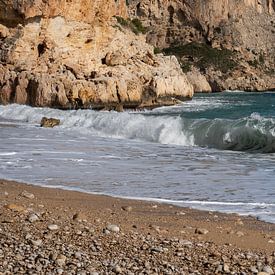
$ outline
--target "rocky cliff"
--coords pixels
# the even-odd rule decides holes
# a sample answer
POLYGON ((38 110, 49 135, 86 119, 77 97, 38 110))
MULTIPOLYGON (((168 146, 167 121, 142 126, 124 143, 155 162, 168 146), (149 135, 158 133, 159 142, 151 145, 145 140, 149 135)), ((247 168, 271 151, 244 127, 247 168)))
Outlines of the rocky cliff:
POLYGON ((128 12, 125 0, 77 0, 73 1, 63 0, 52 0, 48 1, 38 0, 18 1, 5 0, 0 2, 0 103, 4 104, 9 103, 29 104, 33 106, 48 106, 62 108, 77 108, 114 109, 148 107, 173 104, 181 100, 193 97, 193 88, 182 71, 177 59, 173 56, 155 55, 153 47, 146 43, 144 35, 140 34, 139 23, 126 20, 128 12))
POLYGON ((129 0, 130 17, 138 17, 148 29, 147 36, 147 41, 153 45, 158 52, 163 51, 167 54, 176 54, 184 69, 190 76, 189 80, 197 85, 195 89, 199 91, 209 91, 209 84, 213 91, 228 89, 255 90, 264 90, 275 89, 275 0, 269 0, 168 0, 162 1, 156 0, 129 0), (199 74, 202 82, 194 83, 199 74))

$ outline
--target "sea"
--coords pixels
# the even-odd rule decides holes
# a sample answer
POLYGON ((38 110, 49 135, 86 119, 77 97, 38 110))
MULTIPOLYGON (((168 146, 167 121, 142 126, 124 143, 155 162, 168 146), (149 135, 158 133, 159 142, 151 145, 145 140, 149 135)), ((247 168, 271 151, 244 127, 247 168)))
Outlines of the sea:
POLYGON ((12 105, 0 106, 0 178, 49 187, 80 191, 97 194, 105 194, 117 197, 138 199, 166 203, 210 211, 217 211, 242 215, 250 215, 267 222, 275 223, 275 93, 270 92, 260 93, 249 93, 236 91, 211 94, 196 94, 192 100, 172 107, 163 107, 152 110, 136 111, 127 111, 122 113, 87 110, 61 110, 46 108, 37 108, 21 105, 12 105), (43 116, 58 118, 62 123, 54 128, 40 128, 40 121, 43 116))

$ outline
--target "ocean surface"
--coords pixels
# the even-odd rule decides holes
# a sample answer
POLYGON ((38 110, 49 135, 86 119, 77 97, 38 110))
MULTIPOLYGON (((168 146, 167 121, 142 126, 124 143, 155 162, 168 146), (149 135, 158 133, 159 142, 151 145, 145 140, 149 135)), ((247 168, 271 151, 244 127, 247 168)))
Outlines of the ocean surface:
POLYGON ((9 179, 45 186, 62 188, 109 195, 165 202, 199 209, 238 213, 242 215, 252 215, 269 222, 275 223, 275 93, 224 92, 218 94, 196 95, 193 100, 177 106, 159 108, 151 111, 118 113, 114 112, 96 112, 92 110, 77 110, 65 111, 46 108, 35 108, 19 105, 0 106, 0 178, 9 179), (43 116, 59 118, 62 124, 52 129, 40 128, 39 123, 43 116))

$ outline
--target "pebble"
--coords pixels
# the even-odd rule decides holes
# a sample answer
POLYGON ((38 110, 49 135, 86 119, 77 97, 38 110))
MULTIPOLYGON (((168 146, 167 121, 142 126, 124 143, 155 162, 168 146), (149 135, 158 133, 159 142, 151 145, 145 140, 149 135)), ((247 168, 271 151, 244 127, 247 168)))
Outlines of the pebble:
POLYGON ((228 264, 224 264, 223 267, 223 271, 227 273, 231 272, 230 271, 229 265, 228 264))
POLYGON ((4 206, 6 208, 13 211, 18 212, 22 212, 26 210, 26 208, 20 205, 14 204, 8 204, 4 206))
POLYGON ((35 222, 39 220, 39 218, 36 214, 32 214, 28 217, 28 221, 32 223, 35 222))
POLYGON ((254 273, 258 273, 258 268, 257 270, 256 266, 252 266, 251 268, 250 266, 250 271, 254 273))
POLYGON ((122 209, 123 210, 127 212, 130 212, 134 209, 130 206, 123 206, 121 207, 122 209))
POLYGON ((48 229, 52 231, 60 229, 59 228, 59 226, 55 224, 51 224, 47 226, 48 229))
POLYGON ((180 245, 187 246, 192 246, 193 244, 191 241, 187 240, 181 240, 179 241, 180 245))
POLYGON ((107 225, 106 229, 109 231, 114 233, 118 233, 120 230, 120 228, 116 225, 112 224, 108 224, 110 225, 107 225))
POLYGON ((59 266, 64 266, 66 262, 67 257, 64 255, 59 255, 56 260, 56 264, 59 266))
POLYGON ((20 195, 23 197, 30 199, 34 199, 35 198, 34 194, 30 193, 29 192, 24 190, 20 195))
POLYGON ((262 270, 262 271, 267 273, 270 274, 274 274, 273 269, 269 266, 264 266, 262 270))
POLYGON ((150 249, 152 250, 150 251, 159 253, 163 252, 163 251, 162 247, 154 247, 150 249))
POLYGON ((244 235, 245 234, 241 231, 237 231, 236 234, 238 237, 243 237, 244 235))
POLYGON ((122 273, 122 270, 120 266, 118 265, 116 265, 113 270, 114 272, 118 274, 122 273))
POLYGON ((77 213, 73 215, 73 220, 79 222, 81 222, 86 221, 86 217, 82 214, 81 213, 77 213))
POLYGON ((42 244, 42 240, 38 239, 40 240, 31 240, 31 243, 35 246, 40 246, 42 244))
POLYGON ((204 235, 210 232, 206 229, 204 228, 197 228, 195 231, 196 234, 199 234, 204 235))

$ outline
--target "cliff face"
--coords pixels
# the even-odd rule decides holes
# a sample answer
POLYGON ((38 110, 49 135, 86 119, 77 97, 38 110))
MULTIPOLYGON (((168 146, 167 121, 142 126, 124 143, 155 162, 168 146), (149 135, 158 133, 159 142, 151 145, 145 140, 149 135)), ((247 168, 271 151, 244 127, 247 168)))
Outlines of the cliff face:
POLYGON ((87 23, 94 23, 98 21, 104 22, 110 20, 111 17, 115 15, 126 16, 127 12, 125 1, 121 0, 113 1, 115 0, 97 0, 93 1, 89 0, 76 0, 78 1, 62 0, 57 1, 53 0, 46 1, 40 0, 30 0, 26 1, 20 0, 6 0, 0 2, 0 23, 10 26, 15 26, 19 23, 23 24, 29 22, 30 19, 38 17, 49 18, 60 16, 67 20, 81 21, 87 23))
POLYGON ((63 108, 81 108, 92 107, 98 109, 106 108, 120 110, 124 107, 138 108, 173 104, 181 100, 192 97, 193 93, 193 88, 182 71, 176 58, 162 55, 154 55, 153 47, 147 44, 144 37, 133 33, 122 18, 127 18, 127 8, 124 0, 78 0, 74 1, 56 0, 44 1, 40 0, 18 1, 5 0, 0 2, 0 103, 12 103, 29 104, 33 106, 47 106, 63 108))
POLYGON ((174 0, 167 1, 149 0, 132 0, 130 3, 130 15, 133 17, 139 17, 148 28, 147 41, 159 49, 170 48, 169 53, 173 53, 173 48, 177 47, 174 53, 177 54, 182 64, 190 62, 190 74, 193 70, 197 74, 197 69, 192 67, 193 64, 199 69, 201 74, 210 82, 213 90, 233 89, 258 90, 266 90, 275 88, 275 79, 274 75, 275 69, 275 0, 186 0, 182 1, 174 0), (205 53, 209 55, 213 54, 212 59, 219 58, 223 52, 219 49, 226 49, 227 55, 231 51, 228 70, 222 71, 218 68, 209 64, 196 64, 197 59, 202 57, 205 53), (190 46, 187 51, 184 46, 191 43, 194 46, 205 45, 206 49, 199 48, 205 52, 198 52, 196 47, 195 54, 190 53, 190 46), (233 67, 231 61, 236 61, 233 67))

